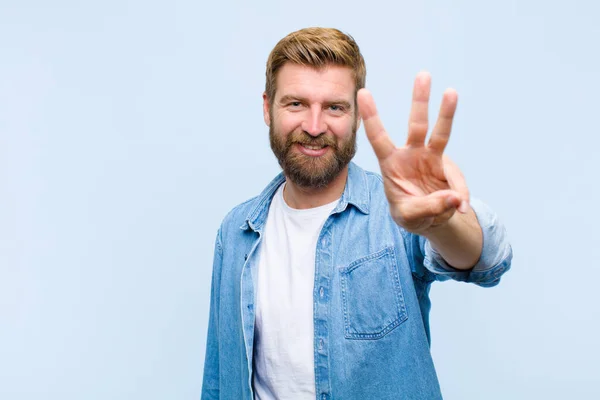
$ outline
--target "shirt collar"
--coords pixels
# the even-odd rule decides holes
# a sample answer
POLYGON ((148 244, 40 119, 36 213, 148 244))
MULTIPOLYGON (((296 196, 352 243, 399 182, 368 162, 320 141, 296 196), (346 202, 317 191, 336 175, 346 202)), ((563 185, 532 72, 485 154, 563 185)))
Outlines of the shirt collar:
MULTIPOLYGON (((345 211, 349 204, 353 205, 361 212, 369 215, 370 195, 366 171, 354 163, 350 161, 348 171, 348 176, 345 188, 341 198, 333 213, 339 213, 345 211)), ((257 198, 244 223, 240 228, 241 230, 251 229, 255 231, 260 232, 265 224, 269 209, 272 199, 278 188, 286 179, 283 172, 274 178, 257 198)))

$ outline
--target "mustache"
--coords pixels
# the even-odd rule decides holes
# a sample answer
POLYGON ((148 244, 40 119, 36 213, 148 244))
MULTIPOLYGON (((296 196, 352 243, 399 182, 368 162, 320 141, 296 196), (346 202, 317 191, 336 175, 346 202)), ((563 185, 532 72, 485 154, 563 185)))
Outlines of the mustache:
POLYGON ((313 136, 303 131, 290 135, 288 141, 288 145, 297 144, 312 146, 319 146, 317 147, 329 146, 335 148, 336 146, 336 142, 334 138, 327 135, 323 133, 316 137, 313 136))

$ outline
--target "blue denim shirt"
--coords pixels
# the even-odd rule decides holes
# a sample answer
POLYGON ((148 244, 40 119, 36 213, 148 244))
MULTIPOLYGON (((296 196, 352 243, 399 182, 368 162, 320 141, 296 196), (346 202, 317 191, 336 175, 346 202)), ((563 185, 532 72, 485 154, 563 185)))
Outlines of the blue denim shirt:
MULTIPOLYGON (((493 212, 481 202, 472 198, 471 202, 483 231, 483 252, 476 266, 468 271, 460 271, 448 266, 423 237, 406 232, 395 223, 390 215, 381 177, 351 163, 345 190, 338 204, 324 224, 317 243, 313 298, 315 383, 317 399, 442 399, 430 351, 429 315, 430 307, 429 290, 432 282, 452 279, 488 287, 498 284, 501 276, 510 266, 512 252, 504 229, 493 212)), ((202 399, 253 399, 252 380, 257 272, 260 242, 272 197, 286 178, 280 173, 260 195, 234 208, 224 219, 218 233, 215 247, 208 332, 203 384, 202 399)))

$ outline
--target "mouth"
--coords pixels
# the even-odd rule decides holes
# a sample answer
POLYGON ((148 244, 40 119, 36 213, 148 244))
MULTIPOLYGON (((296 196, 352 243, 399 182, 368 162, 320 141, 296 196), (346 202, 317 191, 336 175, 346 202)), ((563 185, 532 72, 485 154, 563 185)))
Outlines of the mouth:
POLYGON ((300 145, 303 146, 303 147, 312 150, 318 150, 322 149, 326 147, 325 145, 321 146, 310 145, 302 144, 300 145))
POLYGON ((329 147, 330 146, 324 145, 311 145, 299 143, 297 143, 297 146, 300 152, 308 156, 315 157, 319 157, 323 155, 328 151, 329 147))

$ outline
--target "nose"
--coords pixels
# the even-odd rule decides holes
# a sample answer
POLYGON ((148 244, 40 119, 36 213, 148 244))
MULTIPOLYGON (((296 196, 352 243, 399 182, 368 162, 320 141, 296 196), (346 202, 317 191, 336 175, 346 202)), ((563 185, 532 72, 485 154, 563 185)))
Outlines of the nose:
POLYGON ((306 118, 303 122, 301 128, 306 132, 312 136, 316 137, 326 132, 327 130, 327 126, 324 120, 322 113, 321 106, 315 105, 309 109, 306 118))

